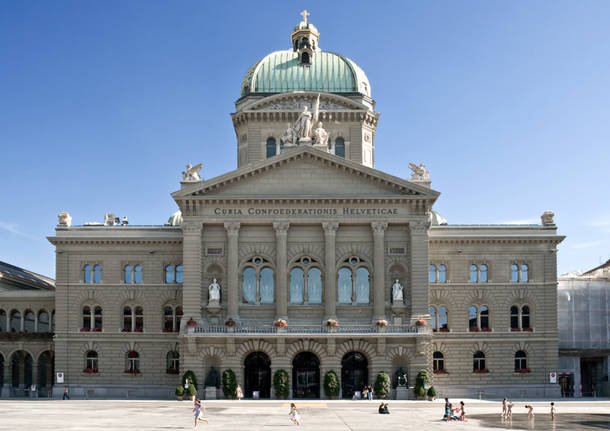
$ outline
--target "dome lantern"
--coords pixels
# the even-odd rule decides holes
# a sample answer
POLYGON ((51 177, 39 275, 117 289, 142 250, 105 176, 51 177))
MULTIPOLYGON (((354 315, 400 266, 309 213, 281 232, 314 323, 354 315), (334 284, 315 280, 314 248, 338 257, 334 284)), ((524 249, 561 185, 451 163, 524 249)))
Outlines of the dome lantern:
POLYGON ((319 34, 315 26, 308 22, 307 18, 310 14, 305 10, 301 13, 303 19, 293 30, 291 37, 293 52, 297 52, 298 56, 299 64, 305 66, 311 65, 313 60, 314 55, 319 49, 318 45, 319 39, 319 34))

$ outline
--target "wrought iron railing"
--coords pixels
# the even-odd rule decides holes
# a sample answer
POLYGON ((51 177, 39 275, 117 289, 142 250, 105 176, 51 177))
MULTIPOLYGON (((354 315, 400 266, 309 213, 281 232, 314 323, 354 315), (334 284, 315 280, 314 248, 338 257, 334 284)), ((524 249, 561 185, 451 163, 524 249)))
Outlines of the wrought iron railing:
POLYGON ((378 333, 403 334, 418 333, 417 326, 403 325, 389 325, 384 327, 380 327, 371 325, 357 325, 335 326, 335 327, 320 325, 290 325, 286 327, 277 327, 270 325, 266 325, 236 324, 235 326, 215 325, 200 325, 193 327, 192 333, 211 334, 229 334, 233 333, 238 334, 331 334, 335 333, 342 334, 371 334, 378 333))

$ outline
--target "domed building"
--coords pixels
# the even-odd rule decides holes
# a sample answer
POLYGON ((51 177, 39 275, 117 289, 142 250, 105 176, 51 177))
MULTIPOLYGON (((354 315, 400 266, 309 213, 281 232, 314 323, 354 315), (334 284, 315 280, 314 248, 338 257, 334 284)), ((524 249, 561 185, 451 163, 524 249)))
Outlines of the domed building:
POLYGON ((237 169, 203 181, 198 166, 187 165, 180 188, 171 195, 181 210, 160 226, 138 226, 119 222, 109 213, 104 224, 73 226, 69 215, 62 213, 54 236, 49 238, 57 251, 55 370, 62 373, 73 395, 90 397, 135 395, 168 396, 188 369, 196 375, 201 397, 223 397, 219 375, 232 372, 248 398, 269 398, 277 395, 271 383, 276 372, 289 373, 289 398, 328 398, 323 386, 325 375, 337 374, 342 399, 358 398, 364 385, 373 384, 382 371, 392 378, 391 398, 413 398, 415 378, 420 369, 429 371, 439 396, 556 396, 560 389, 547 378, 557 367, 557 308, 556 246, 561 240, 550 212, 536 225, 452 225, 432 209, 440 193, 432 189, 429 172, 423 164, 408 164, 414 172, 408 180, 374 169, 375 137, 379 117, 366 74, 353 60, 323 49, 319 32, 303 12, 303 20, 291 31, 288 50, 274 51, 249 67, 242 81, 232 117, 236 138, 237 169))

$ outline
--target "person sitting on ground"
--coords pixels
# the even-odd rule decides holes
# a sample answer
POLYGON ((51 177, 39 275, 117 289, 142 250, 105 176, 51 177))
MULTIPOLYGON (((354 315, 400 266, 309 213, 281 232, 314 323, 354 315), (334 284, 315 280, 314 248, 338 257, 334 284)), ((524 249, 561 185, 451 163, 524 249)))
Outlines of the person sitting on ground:
POLYGON ((378 409, 378 413, 381 414, 388 414, 390 413, 388 408, 388 404, 382 402, 379 407, 378 409))

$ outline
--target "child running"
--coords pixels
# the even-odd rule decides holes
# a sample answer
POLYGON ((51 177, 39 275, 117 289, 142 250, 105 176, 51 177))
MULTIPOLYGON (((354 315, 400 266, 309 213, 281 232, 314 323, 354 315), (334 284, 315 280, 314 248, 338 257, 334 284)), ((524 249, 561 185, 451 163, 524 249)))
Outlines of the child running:
POLYGON ((297 409, 295 404, 293 403, 290 404, 291 409, 289 414, 289 418, 292 424, 300 425, 300 416, 297 409))
POLYGON ((208 419, 203 417, 203 416, 205 412, 205 408, 202 404, 200 400, 196 398, 194 402, 194 406, 193 411, 195 412, 194 417, 194 427, 197 427, 198 423, 198 421, 204 421, 208 424, 208 419))
POLYGON ((507 412, 506 419, 510 422, 512 422, 512 409, 514 405, 514 403, 512 402, 508 402, 507 407, 507 412))
POLYGON ((507 419, 507 398, 504 398, 502 402, 502 419, 503 421, 507 419))
POLYGON ((552 402, 550 403, 551 407, 550 412, 551 420, 554 421, 555 421, 556 412, 556 408, 555 407, 554 402, 552 402))

